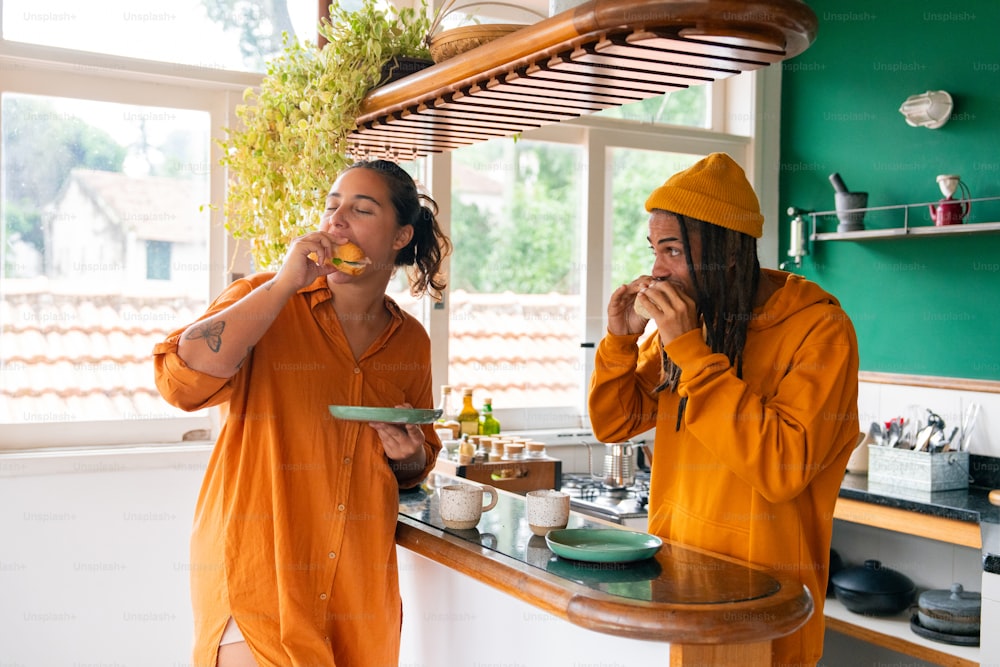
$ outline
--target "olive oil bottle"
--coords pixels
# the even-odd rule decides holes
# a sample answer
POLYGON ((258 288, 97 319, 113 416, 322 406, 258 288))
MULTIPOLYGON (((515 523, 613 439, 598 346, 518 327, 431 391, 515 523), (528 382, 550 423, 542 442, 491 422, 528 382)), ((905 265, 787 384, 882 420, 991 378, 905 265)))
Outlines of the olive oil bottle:
POLYGON ((463 390, 463 402, 461 410, 457 416, 457 420, 460 425, 460 435, 479 435, 479 411, 473 406, 473 391, 470 387, 463 390))

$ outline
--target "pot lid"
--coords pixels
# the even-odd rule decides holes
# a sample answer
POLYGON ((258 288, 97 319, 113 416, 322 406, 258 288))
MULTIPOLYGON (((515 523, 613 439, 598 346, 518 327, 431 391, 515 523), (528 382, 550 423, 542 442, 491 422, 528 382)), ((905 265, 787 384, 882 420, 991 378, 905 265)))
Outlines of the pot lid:
POLYGON ((865 561, 863 566, 856 566, 843 569, 835 573, 831 578, 833 584, 843 589, 863 593, 889 594, 910 592, 915 590, 914 583, 907 577, 901 573, 883 566, 879 560, 870 559, 865 561))
POLYGON ((979 617, 981 612, 981 596, 980 592, 964 591, 962 584, 954 583, 949 590, 929 590, 922 593, 919 597, 919 605, 921 609, 928 611, 939 611, 966 617, 979 617))

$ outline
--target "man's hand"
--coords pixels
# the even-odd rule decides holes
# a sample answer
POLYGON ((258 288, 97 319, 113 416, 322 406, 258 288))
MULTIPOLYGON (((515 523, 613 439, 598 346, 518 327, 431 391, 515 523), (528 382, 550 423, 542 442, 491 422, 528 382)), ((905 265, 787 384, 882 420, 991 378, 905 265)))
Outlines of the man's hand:
POLYGON ((656 324, 659 333, 661 344, 665 345, 687 332, 700 327, 696 301, 685 292, 682 286, 669 280, 656 280, 640 289, 635 299, 647 310, 656 324))
POLYGON ((634 307, 637 295, 656 281, 650 276, 646 275, 635 279, 630 283, 618 287, 611 296, 608 306, 608 332, 615 335, 629 335, 642 333, 645 329, 648 320, 635 312, 634 307))

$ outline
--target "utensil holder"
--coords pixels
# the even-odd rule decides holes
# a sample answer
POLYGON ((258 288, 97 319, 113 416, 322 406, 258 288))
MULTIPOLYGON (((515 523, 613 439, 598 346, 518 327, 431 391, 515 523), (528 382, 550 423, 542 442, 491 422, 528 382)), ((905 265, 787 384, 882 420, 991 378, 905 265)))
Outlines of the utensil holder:
POLYGON ((889 447, 882 445, 869 445, 869 464, 868 475, 869 485, 875 484, 885 487, 898 487, 923 491, 943 491, 969 488, 969 451, 947 451, 935 453, 889 447))

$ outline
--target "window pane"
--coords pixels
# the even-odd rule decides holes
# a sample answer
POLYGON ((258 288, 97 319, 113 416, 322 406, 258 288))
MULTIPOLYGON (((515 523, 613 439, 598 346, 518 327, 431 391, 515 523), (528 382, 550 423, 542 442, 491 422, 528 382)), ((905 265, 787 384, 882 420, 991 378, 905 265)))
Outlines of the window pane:
POLYGON ((464 148, 453 152, 452 239, 456 248, 451 262, 448 383, 460 387, 474 387, 477 406, 490 396, 495 409, 532 407, 581 406, 584 376, 581 360, 582 324, 580 278, 581 185, 584 173, 581 147, 534 141, 502 139, 464 148))
POLYGON ((0 424, 153 419, 189 416, 165 404, 153 384, 151 353, 154 344, 204 311, 208 295, 208 212, 199 208, 208 203, 210 124, 208 112, 134 106, 61 98, 8 94, 2 96, 2 239, 3 279, 0 283, 0 424))
POLYGON ((103 0, 99 2, 80 2, 76 0, 3 0, 3 37, 8 40, 215 69, 265 72, 267 58, 281 50, 283 31, 304 41, 316 42, 317 4, 309 0, 273 0, 266 2, 219 0, 177 0, 167 3, 149 0, 103 0))
POLYGON ((630 282, 640 275, 649 274, 652 264, 652 252, 647 241, 648 231, 648 214, 645 210, 645 201, 653 190, 663 184, 671 175, 692 165, 704 156, 691 154, 656 152, 636 149, 616 148, 609 151, 612 164, 613 229, 612 258, 612 286, 630 282))
POLYGON ((667 124, 705 128, 710 127, 710 87, 706 85, 698 85, 649 98, 629 104, 600 111, 595 115, 634 121, 650 124, 667 124))
MULTIPOLYGON (((386 287, 386 294, 395 300, 399 306, 422 322, 426 329, 428 325, 427 314, 430 296, 425 295, 419 298, 414 297, 410 291, 410 286, 406 267, 399 267, 386 287)), ((423 192, 427 192, 425 185, 425 175, 427 165, 425 159, 421 158, 415 161, 402 162, 398 163, 415 181, 419 190, 423 192)))

